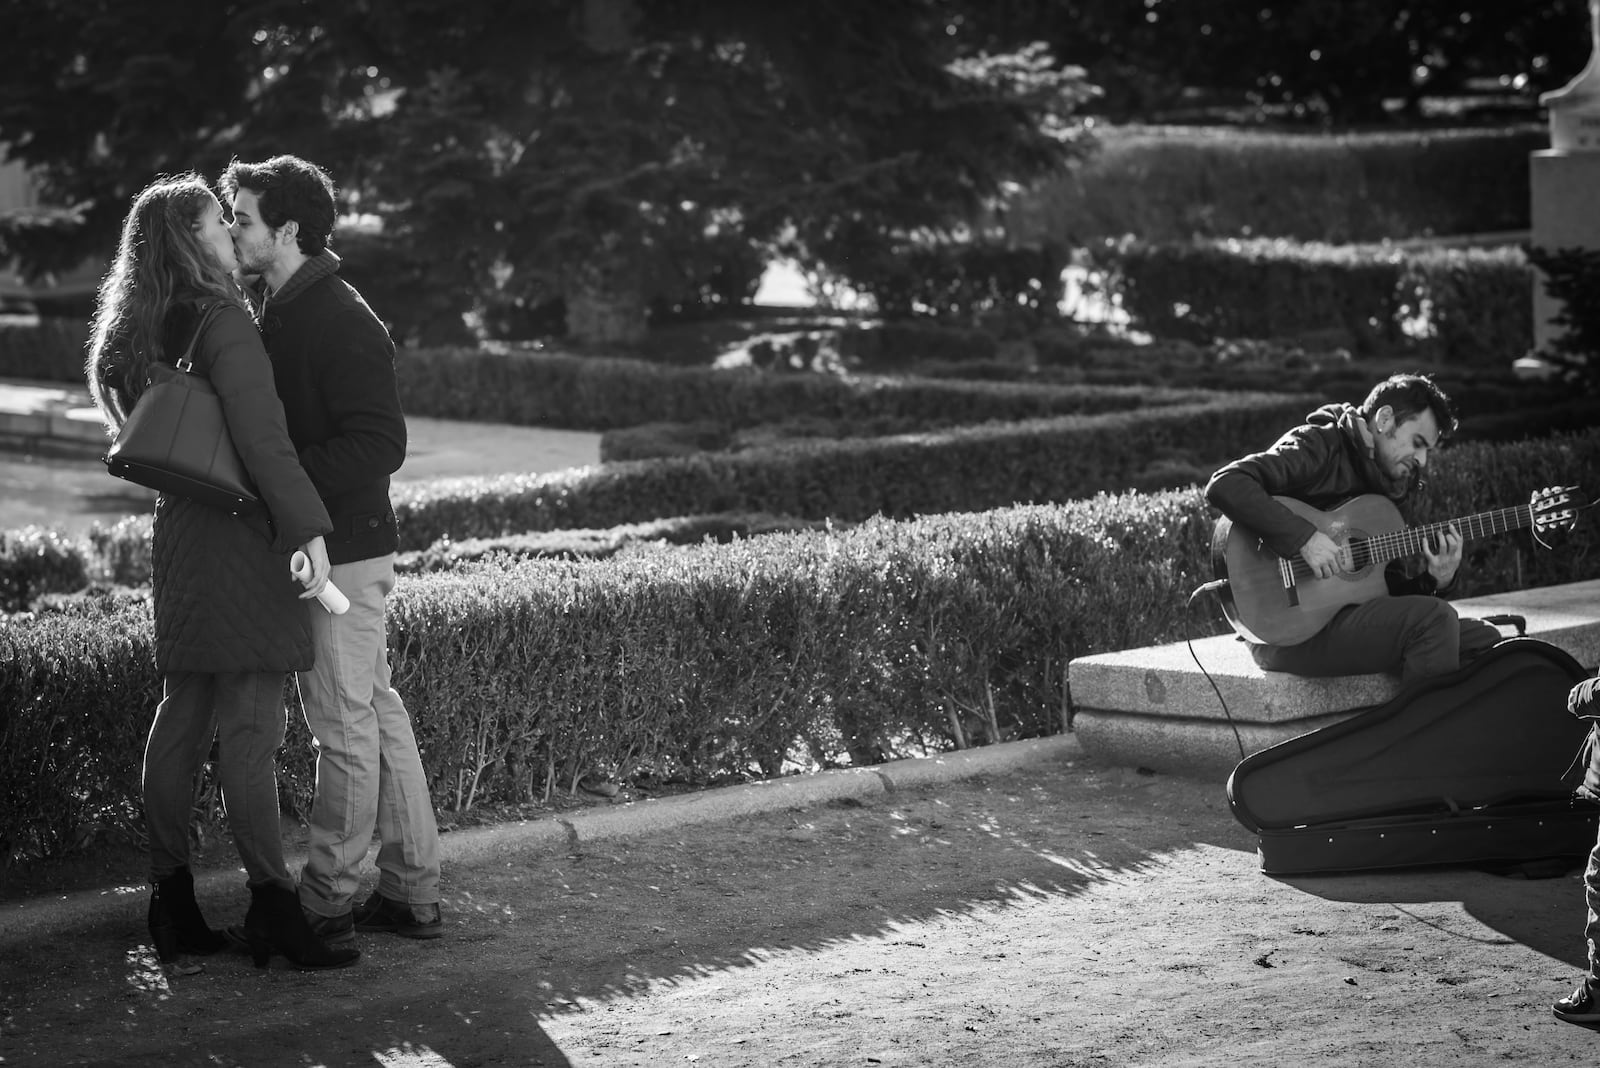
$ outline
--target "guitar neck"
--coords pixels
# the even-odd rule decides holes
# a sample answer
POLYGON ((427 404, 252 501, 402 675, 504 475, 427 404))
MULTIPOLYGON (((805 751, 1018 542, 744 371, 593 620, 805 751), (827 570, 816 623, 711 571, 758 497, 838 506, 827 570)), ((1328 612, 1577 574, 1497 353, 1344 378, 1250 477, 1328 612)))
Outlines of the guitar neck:
POLYGON ((1526 504, 1478 513, 1437 523, 1408 528, 1372 537, 1365 544, 1373 562, 1383 562, 1420 553, 1431 540, 1445 533, 1453 524, 1465 541, 1532 526, 1533 520, 1532 507, 1526 504))

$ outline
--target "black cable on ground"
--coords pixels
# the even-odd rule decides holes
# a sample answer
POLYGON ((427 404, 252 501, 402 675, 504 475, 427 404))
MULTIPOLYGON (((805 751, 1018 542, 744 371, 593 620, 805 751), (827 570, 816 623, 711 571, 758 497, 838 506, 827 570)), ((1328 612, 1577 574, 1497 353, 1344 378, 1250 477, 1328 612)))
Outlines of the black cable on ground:
POLYGON ((1242 738, 1228 708, 1218 685, 1200 661, 1194 648, 1189 626, 1190 612, 1196 600, 1204 594, 1218 591, 1228 586, 1228 579, 1219 579, 1201 585, 1192 592, 1187 601, 1183 617, 1186 643, 1194 661, 1214 690, 1230 727, 1234 734, 1239 751, 1241 762, 1247 756, 1242 742, 1242 738))

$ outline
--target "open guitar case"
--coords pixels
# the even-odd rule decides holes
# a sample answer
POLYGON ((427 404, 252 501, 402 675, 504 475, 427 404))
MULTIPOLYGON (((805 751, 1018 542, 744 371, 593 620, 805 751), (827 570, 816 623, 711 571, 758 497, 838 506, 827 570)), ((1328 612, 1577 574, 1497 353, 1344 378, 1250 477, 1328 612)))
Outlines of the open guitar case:
POLYGON ((1336 872, 1443 864, 1540 867, 1585 856, 1595 844, 1599 807, 1574 796, 1586 768, 1581 756, 1590 726, 1566 711, 1568 690, 1589 675, 1567 652, 1534 638, 1507 638, 1454 674, 1426 680, 1351 718, 1259 751, 1240 762, 1227 780, 1227 794, 1234 816, 1259 836, 1261 871, 1276 875, 1336 872))

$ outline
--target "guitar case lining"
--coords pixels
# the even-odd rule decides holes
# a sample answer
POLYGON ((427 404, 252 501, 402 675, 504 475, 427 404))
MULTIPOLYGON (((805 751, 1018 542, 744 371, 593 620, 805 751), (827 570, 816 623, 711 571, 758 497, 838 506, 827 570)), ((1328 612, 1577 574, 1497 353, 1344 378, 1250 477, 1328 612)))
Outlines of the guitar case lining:
POLYGON ((1567 652, 1534 638, 1506 639, 1454 674, 1428 680, 1348 719, 1262 750, 1240 762, 1229 777, 1226 794, 1235 817, 1258 835, 1262 871, 1269 874, 1300 874, 1445 864, 1513 863, 1585 856, 1595 844, 1598 807, 1573 797, 1585 769, 1579 759, 1590 725, 1566 712, 1567 693, 1588 674, 1567 652))

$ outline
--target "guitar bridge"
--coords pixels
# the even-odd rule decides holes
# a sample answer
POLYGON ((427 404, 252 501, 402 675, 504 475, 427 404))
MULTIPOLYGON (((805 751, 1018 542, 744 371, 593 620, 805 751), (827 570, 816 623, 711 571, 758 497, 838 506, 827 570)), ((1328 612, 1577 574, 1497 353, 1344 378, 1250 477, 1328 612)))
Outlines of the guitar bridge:
POLYGON ((1297 584, 1292 561, 1280 558, 1278 563, 1282 584, 1287 596, 1287 604, 1291 607, 1298 607, 1300 603, 1297 584))

